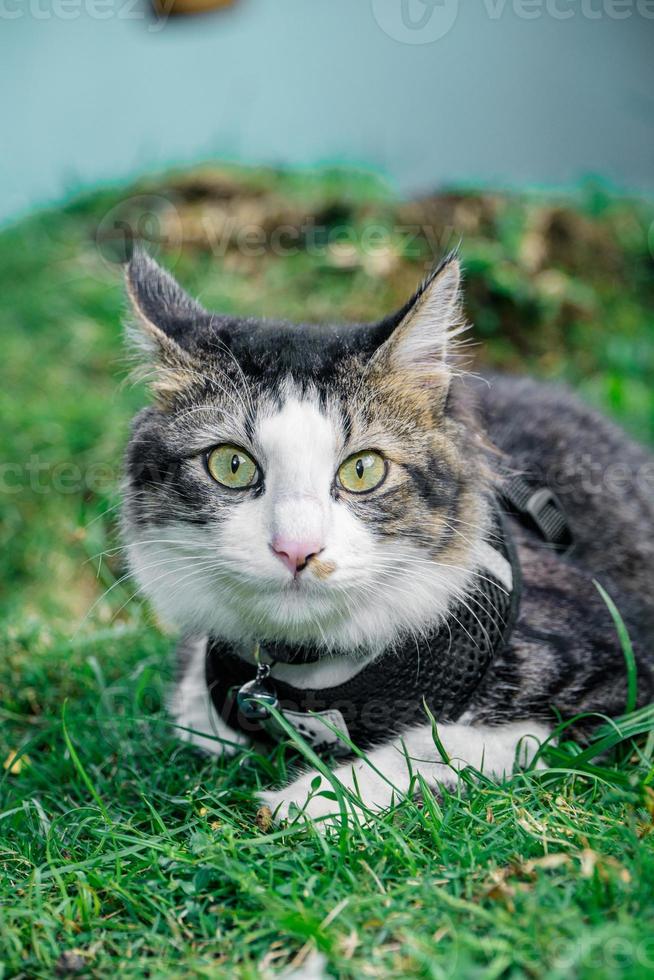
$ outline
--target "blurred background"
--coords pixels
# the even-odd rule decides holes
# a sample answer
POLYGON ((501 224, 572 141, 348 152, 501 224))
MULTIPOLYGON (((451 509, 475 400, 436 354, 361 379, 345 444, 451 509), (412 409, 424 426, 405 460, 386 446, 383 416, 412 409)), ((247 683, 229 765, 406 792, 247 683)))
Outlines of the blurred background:
POLYGON ((460 242, 465 272, 471 367, 527 372, 569 384, 643 442, 654 442, 654 58, 654 2, 635 0, 488 0, 472 5, 446 0, 367 0, 361 3, 254 0, 161 0, 159 9, 140 0, 1 0, 0 103, 4 147, 0 160, 0 285, 3 349, 0 395, 4 456, 0 463, 0 622, 6 653, 0 667, 0 694, 17 718, 44 711, 44 697, 58 713, 63 694, 88 689, 88 650, 107 658, 107 644, 121 642, 116 677, 130 659, 142 663, 144 645, 160 642, 125 570, 117 532, 121 462, 130 419, 148 398, 144 388, 129 383, 120 327, 125 312, 121 264, 137 238, 211 309, 302 320, 373 320, 400 306, 435 259, 460 242))
POLYGON ((162 0, 159 16, 146 0, 3 0, 0 16, 0 99, 5 147, 0 164, 0 220, 79 188, 177 165, 218 158, 246 163, 304 167, 336 162, 379 170, 404 195, 430 191, 445 184, 503 187, 574 187, 580 178, 596 174, 621 191, 654 191, 652 115, 654 108, 654 4, 649 0, 481 0, 475 4, 451 0, 282 0, 222 0, 162 0), (196 16, 180 16, 180 10, 205 6, 223 8, 196 16))

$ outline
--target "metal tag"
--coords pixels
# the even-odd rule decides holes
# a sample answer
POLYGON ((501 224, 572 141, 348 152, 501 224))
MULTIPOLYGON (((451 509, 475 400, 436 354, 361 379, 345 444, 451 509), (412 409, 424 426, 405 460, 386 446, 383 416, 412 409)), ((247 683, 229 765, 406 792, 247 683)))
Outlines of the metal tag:
POLYGON ((274 685, 270 679, 271 665, 261 663, 257 664, 257 673, 255 679, 244 684, 237 691, 236 700, 239 711, 250 721, 263 721, 270 717, 269 707, 278 707, 279 703, 274 685))

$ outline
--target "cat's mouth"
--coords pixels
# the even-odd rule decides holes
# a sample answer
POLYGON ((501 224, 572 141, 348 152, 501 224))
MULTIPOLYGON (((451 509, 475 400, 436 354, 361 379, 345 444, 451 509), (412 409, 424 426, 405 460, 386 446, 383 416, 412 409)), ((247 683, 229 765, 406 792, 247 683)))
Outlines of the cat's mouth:
POLYGON ((304 565, 298 567, 295 573, 286 580, 282 587, 285 592, 305 592, 328 579, 337 569, 336 563, 329 559, 322 559, 316 555, 312 555, 304 565))
POLYGON ((318 640, 327 632, 340 627, 351 619, 353 595, 322 581, 307 568, 300 574, 283 581, 258 580, 252 581, 236 595, 232 596, 231 607, 237 611, 240 627, 246 627, 256 636, 294 644, 303 642, 309 639, 318 640))
POLYGON ((281 593, 285 595, 291 595, 306 596, 317 593, 322 595, 323 591, 323 582, 329 576, 320 574, 314 575, 307 571, 302 574, 297 574, 281 584, 281 593))

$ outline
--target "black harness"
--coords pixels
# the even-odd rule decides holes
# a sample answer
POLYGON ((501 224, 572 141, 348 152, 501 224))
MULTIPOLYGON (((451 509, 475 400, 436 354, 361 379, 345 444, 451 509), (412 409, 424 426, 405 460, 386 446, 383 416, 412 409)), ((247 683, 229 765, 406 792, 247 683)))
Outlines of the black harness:
MULTIPOLYGON (((242 658, 226 642, 210 637, 207 648, 206 679, 212 702, 219 715, 230 727, 260 738, 277 739, 285 735, 268 709, 272 704, 317 751, 347 754, 350 750, 335 732, 340 732, 363 749, 426 718, 425 706, 439 721, 454 721, 462 714, 491 664, 508 640, 518 613, 520 598, 520 567, 508 524, 500 508, 496 506, 493 532, 488 543, 490 560, 479 573, 467 595, 448 612, 447 620, 419 639, 409 638, 388 652, 361 662, 351 661, 351 675, 335 686, 307 686, 281 679, 282 665, 301 665, 295 676, 302 678, 302 665, 315 664, 320 658, 313 648, 272 643, 259 647, 254 663, 242 658)), ((503 502, 514 515, 534 529, 554 550, 567 551, 571 542, 568 524, 559 501, 549 490, 520 476, 506 482, 503 502)))

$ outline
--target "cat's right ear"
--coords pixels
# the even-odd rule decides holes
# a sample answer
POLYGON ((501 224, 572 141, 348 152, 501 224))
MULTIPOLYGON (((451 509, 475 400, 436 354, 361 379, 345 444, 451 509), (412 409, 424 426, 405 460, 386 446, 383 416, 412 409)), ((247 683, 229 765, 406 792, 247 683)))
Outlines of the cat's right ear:
POLYGON ((194 339, 210 318, 209 314, 181 288, 174 278, 141 249, 136 249, 126 268, 126 287, 133 314, 132 320, 128 325, 128 338, 145 361, 172 364, 187 361, 194 344, 194 339))

